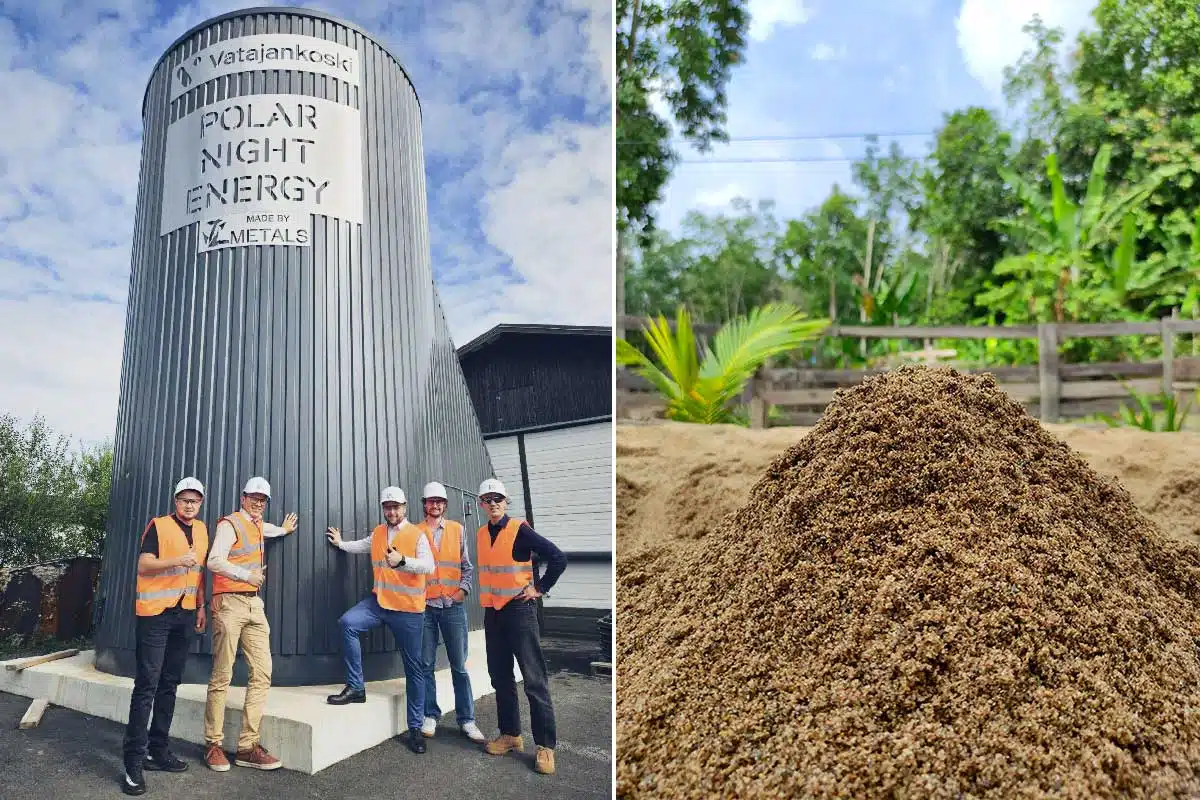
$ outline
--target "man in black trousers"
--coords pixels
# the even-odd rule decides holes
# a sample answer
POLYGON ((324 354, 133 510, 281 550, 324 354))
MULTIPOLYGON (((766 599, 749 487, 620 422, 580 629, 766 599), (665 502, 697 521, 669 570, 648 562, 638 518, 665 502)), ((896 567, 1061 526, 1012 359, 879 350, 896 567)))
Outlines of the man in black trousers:
POLYGON ((497 755, 524 748, 520 725, 520 710, 513 668, 514 660, 519 667, 530 708, 531 728, 536 750, 534 769, 541 774, 553 774, 555 770, 556 727, 553 707, 549 691, 547 668, 541 647, 537 600, 550 590, 568 564, 565 554, 550 541, 536 533, 526 521, 509 517, 507 512, 508 495, 499 479, 491 478, 482 482, 479 491, 480 503, 489 518, 477 531, 477 573, 479 577, 481 606, 485 609, 484 624, 488 669, 496 697, 500 735, 486 744, 486 753, 497 755), (532 563, 535 556, 548 566, 539 579, 532 563))
POLYGON ((173 514, 153 518, 143 532, 138 556, 135 600, 137 669, 123 745, 124 774, 121 789, 130 796, 147 792, 143 769, 177 772, 184 772, 188 765, 170 752, 168 742, 177 693, 194 633, 205 629, 203 568, 209 543, 206 525, 197 517, 203 500, 203 486, 197 478, 187 476, 175 486, 173 514))

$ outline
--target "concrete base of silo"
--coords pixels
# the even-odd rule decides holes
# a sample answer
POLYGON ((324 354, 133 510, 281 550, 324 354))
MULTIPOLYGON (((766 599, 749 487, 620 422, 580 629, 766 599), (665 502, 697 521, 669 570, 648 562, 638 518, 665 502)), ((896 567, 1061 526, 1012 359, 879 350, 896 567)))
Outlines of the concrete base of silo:
MULTIPOLYGON (((367 683, 367 703, 335 707, 326 703, 325 696, 341 691, 341 685, 272 687, 260 729, 263 748, 282 760, 283 768, 313 774, 407 731, 404 678, 367 683)), ((31 698, 44 697, 53 705, 126 724, 134 680, 101 672, 94 667, 94 651, 85 651, 75 656, 18 670, 0 669, 0 691, 31 698)), ((179 686, 171 737, 202 745, 206 685, 187 682, 179 686)), ((492 692, 486 661, 484 632, 480 629, 469 634, 467 667, 476 700, 492 692)), ((231 686, 227 693, 224 747, 230 752, 234 751, 241 724, 245 688, 231 686)), ((439 702, 443 709, 454 709, 451 671, 447 668, 435 672, 439 702)), ((461 735, 452 724, 439 729, 438 736, 461 735)), ((15 659, 4 664, 16 664, 24 659, 15 659)), ((518 681, 522 678, 518 668, 514 667, 518 681)))

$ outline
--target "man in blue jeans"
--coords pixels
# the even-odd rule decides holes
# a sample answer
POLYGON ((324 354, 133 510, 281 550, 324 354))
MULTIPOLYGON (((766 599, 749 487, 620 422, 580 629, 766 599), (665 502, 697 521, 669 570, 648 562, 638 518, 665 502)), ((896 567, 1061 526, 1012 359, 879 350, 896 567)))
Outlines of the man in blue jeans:
POLYGON ((473 571, 461 523, 444 518, 448 500, 445 487, 437 482, 430 482, 423 489, 424 520, 418 525, 428 538, 436 563, 436 571, 427 579, 423 645, 423 655, 425 682, 425 718, 421 729, 424 736, 434 737, 441 712, 436 695, 435 667, 439 635, 444 639, 452 676, 457 724, 462 732, 474 742, 483 743, 486 739, 475 722, 473 696, 469 674, 466 668, 468 626, 464 601, 470 590, 473 571))
POLYGON ((337 528, 329 527, 326 535, 331 544, 348 553, 371 554, 374 583, 372 595, 356 604, 339 619, 344 639, 343 644, 347 684, 339 694, 327 697, 327 702, 334 705, 366 702, 359 635, 385 624, 390 629, 402 653, 406 682, 408 745, 415 754, 427 751, 421 732, 424 707, 424 679, 421 656, 427 576, 435 571, 435 563, 427 538, 422 530, 405 519, 406 501, 403 491, 397 487, 387 487, 382 491, 381 504, 386 524, 377 525, 370 537, 344 543, 337 528))

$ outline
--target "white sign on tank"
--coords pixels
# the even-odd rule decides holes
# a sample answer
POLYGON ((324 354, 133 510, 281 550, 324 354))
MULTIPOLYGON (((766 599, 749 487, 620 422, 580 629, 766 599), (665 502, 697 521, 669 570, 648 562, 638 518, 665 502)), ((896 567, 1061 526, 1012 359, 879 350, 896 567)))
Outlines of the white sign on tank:
POLYGON ((233 98, 200 108, 172 123, 167 130, 160 235, 199 222, 200 252, 221 247, 253 245, 307 245, 311 243, 311 217, 316 214, 361 224, 363 216, 362 126, 359 110, 323 99, 291 94, 270 94, 233 98))
POLYGON ((172 69, 169 100, 173 101, 188 90, 215 78, 236 73, 264 70, 290 70, 328 75, 358 87, 360 78, 359 54, 356 49, 324 39, 301 35, 276 33, 247 35, 207 44, 172 69))

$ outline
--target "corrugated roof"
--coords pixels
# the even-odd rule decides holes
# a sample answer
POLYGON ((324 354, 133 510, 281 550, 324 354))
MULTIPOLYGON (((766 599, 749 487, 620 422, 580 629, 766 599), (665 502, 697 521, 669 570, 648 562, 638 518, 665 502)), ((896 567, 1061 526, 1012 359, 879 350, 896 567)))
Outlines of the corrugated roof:
POLYGON ((492 344, 501 337, 509 334, 532 335, 595 336, 611 336, 613 332, 612 326, 586 326, 539 324, 499 324, 457 349, 459 359, 469 353, 480 350, 492 344))

